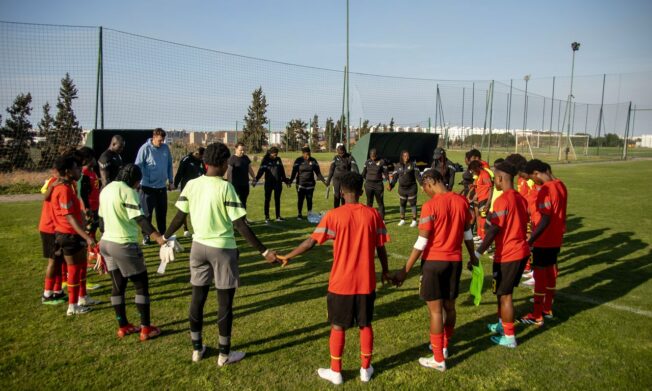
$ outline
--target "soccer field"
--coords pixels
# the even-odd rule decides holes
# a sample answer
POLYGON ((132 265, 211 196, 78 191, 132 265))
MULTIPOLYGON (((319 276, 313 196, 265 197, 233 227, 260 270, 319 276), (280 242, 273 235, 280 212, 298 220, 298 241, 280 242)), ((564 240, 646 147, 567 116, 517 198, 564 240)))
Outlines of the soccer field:
MULTIPOLYGON (((445 374, 420 367, 416 359, 428 354, 428 320, 425 305, 417 296, 418 270, 413 270, 402 288, 378 286, 374 320, 374 377, 367 386, 359 381, 359 334, 356 328, 348 331, 343 363, 344 389, 552 389, 652 389, 652 257, 652 214, 649 209, 651 161, 623 162, 552 166, 556 175, 565 181, 569 191, 568 230, 560 257, 557 297, 554 308, 555 317, 541 328, 517 326, 518 349, 512 350, 492 344, 485 324, 496 320, 496 298, 486 289, 481 305, 475 308, 468 294, 470 272, 463 271, 456 327, 445 374)), ((110 301, 110 278, 89 272, 89 281, 103 286, 90 294, 103 302, 89 314, 67 318, 64 305, 46 307, 40 303, 45 268, 37 226, 40 210, 39 202, 0 204, 1 308, 6 312, 0 321, 0 386, 4 389, 238 389, 329 389, 333 387, 316 376, 315 369, 329 365, 326 293, 331 256, 330 245, 317 247, 284 268, 269 265, 239 237, 241 286, 236 293, 232 348, 248 353, 241 363, 217 369, 216 293, 212 290, 205 308, 204 340, 210 346, 205 360, 192 364, 187 315, 190 301, 188 261, 189 240, 181 240, 186 249, 162 276, 157 276, 158 246, 144 248, 150 277, 152 321, 163 330, 160 337, 142 344, 135 335, 119 340, 115 334, 117 327, 110 301)), ((253 229, 266 245, 283 253, 298 245, 314 228, 307 221, 296 221, 296 190, 284 188, 282 206, 287 222, 262 225, 263 187, 253 188, 249 203, 249 219, 254 220, 253 229)), ((404 265, 418 230, 398 226, 398 197, 395 191, 385 193, 388 215, 390 268, 394 270, 404 265)), ((516 316, 529 312, 531 290, 520 287, 514 293, 516 316)), ((325 186, 317 185, 314 211, 327 211, 333 200, 324 198, 325 186)), ((127 313, 134 324, 138 320, 131 283, 127 292, 127 313)), ((484 256, 485 289, 491 285, 490 260, 484 256)), ((177 210, 170 206, 168 223, 177 210)), ((424 193, 419 194, 419 206, 424 202, 424 193)))

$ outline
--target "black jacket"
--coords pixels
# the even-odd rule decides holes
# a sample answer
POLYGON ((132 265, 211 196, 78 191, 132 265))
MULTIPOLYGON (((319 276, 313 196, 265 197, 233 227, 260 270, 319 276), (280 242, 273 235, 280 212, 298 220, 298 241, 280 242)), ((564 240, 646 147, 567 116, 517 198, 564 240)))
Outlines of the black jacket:
POLYGON ((411 161, 406 164, 402 163, 397 163, 395 166, 396 169, 393 174, 392 179, 390 183, 390 188, 393 188, 398 181, 400 187, 406 189, 422 183, 421 175, 415 161, 411 161))
POLYGON ((265 174, 265 183, 269 185, 279 185, 287 181, 286 175, 284 169, 283 164, 281 160, 278 156, 274 159, 266 155, 262 161, 255 179, 256 183, 265 174))
POLYGON ((362 173, 363 178, 367 181, 382 181, 383 178, 388 179, 388 173, 387 164, 384 159, 379 159, 375 161, 369 158, 365 163, 362 173))
POLYGON ((204 163, 199 159, 195 158, 192 153, 191 153, 181 159, 181 160, 174 178, 174 186, 179 188, 181 190, 184 188, 188 181, 196 178, 205 174, 205 170, 204 163))
POLYGON ((431 167, 431 170, 436 170, 440 172, 444 178, 444 181, 448 189, 448 190, 452 190, 455 183, 455 177, 456 169, 453 162, 447 159, 446 160, 442 167, 442 164, 440 160, 434 160, 431 167))
POLYGON ((342 176, 347 172, 351 171, 359 173, 358 167, 356 162, 354 158, 348 152, 341 157, 339 155, 335 155, 335 156, 331 163, 327 185, 331 185, 330 184, 333 178, 338 178, 342 176))
POLYGON ((302 157, 300 157, 295 160, 289 182, 290 183, 296 179, 297 188, 312 189, 315 187, 315 174, 320 181, 326 181, 321 173, 319 165, 315 158, 310 157, 307 161, 302 157))

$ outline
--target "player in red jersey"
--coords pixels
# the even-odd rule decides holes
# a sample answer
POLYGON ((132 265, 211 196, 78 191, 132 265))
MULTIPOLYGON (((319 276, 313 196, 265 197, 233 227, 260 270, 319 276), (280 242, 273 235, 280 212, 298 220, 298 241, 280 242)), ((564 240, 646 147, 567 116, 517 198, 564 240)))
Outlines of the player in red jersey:
POLYGON ((488 168, 484 168, 480 160, 474 160, 469 163, 469 170, 473 173, 476 178, 474 183, 475 189, 476 215, 477 227, 477 232, 481 239, 483 239, 485 235, 485 227, 487 212, 489 211, 493 188, 492 172, 488 168))
POLYGON ((534 311, 522 318, 521 322, 528 324, 543 325, 543 316, 552 317, 552 304, 555 296, 557 273, 557 260, 563 240, 563 236, 566 230, 567 190, 563 182, 553 176, 549 165, 537 159, 532 159, 527 164, 525 170, 537 184, 541 186, 537 194, 536 209, 539 216, 534 222, 533 231, 528 241, 529 246, 533 246, 533 261, 535 284, 534 295, 534 311))
POLYGON ((41 303, 50 305, 63 303, 67 298, 61 289, 62 279, 62 271, 63 257, 61 252, 57 250, 55 242, 55 233, 54 218, 50 198, 53 187, 59 184, 58 178, 55 175, 47 180, 41 190, 44 196, 40 220, 38 226, 42 243, 43 255, 48 261, 45 277, 44 290, 41 303))
POLYGON ((81 170, 75 157, 69 153, 56 159, 55 166, 59 174, 59 181, 63 182, 53 188, 51 196, 51 203, 53 211, 56 243, 63 253, 64 259, 68 266, 68 285, 69 303, 67 315, 83 314, 89 312, 91 308, 78 304, 82 269, 86 269, 87 265, 86 250, 88 246, 94 246, 95 242, 85 231, 82 226, 82 215, 80 201, 75 190, 75 184, 81 175, 81 170))
POLYGON ((371 362, 373 347, 373 339, 372 320, 375 297, 376 279, 374 263, 374 253, 378 254, 382 269, 382 282, 388 280, 388 266, 386 250, 384 246, 389 240, 385 225, 378 211, 373 208, 357 203, 362 194, 363 177, 355 172, 347 172, 339 180, 340 192, 345 201, 344 205, 331 210, 324 216, 311 236, 295 249, 285 256, 280 258, 286 262, 293 258, 330 239, 334 241, 333 250, 333 265, 330 273, 327 300, 329 322, 331 323, 330 344, 331 363, 330 368, 318 368, 318 376, 335 384, 341 384, 343 380, 341 374, 342 362, 345 340, 345 330, 357 324, 360 330, 361 363, 360 376, 362 382, 369 382, 374 371, 371 362))
POLYGON ((498 322, 488 325, 489 331, 501 334, 490 338, 493 342, 513 349, 517 346, 514 330, 514 311, 512 297, 514 287, 518 286, 522 274, 530 255, 530 251, 527 241, 527 225, 528 221, 527 202, 513 187, 513 179, 517 174, 517 170, 510 162, 504 162, 496 165, 495 176, 495 185, 497 190, 502 191, 502 195, 495 200, 492 213, 488 216, 486 237, 476 251, 476 257, 485 252, 491 243, 495 241, 495 251, 493 259, 493 282, 492 289, 498 300, 498 322))
POLYGON ((419 363, 425 367, 445 371, 446 367, 445 359, 448 355, 448 343, 453 335, 456 321, 455 301, 459 293, 459 285, 462 269, 462 240, 464 242, 473 264, 479 262, 474 253, 473 240, 470 223, 472 219, 467 200, 460 195, 448 191, 442 174, 434 170, 425 172, 422 178, 423 190, 432 198, 423 205, 419 225, 419 236, 404 268, 396 272, 393 278, 396 285, 400 286, 406 278, 407 274, 418 259, 422 258, 422 274, 420 282, 420 297, 426 302, 430 316, 430 339, 433 356, 419 358, 419 363))

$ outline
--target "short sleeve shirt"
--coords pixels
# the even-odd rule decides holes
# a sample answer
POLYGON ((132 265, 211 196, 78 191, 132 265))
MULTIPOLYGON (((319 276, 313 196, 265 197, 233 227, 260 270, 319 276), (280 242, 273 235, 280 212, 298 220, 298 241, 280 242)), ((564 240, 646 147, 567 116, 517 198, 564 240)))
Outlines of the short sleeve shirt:
POLYGON ((104 232, 101 239, 120 244, 133 243, 137 243, 139 229, 138 225, 134 219, 143 215, 140 203, 140 199, 137 191, 121 181, 113 181, 103 189, 100 195, 100 201, 99 216, 102 217, 104 224, 104 232))
MULTIPOLYGON (((54 216, 50 200, 44 200, 43 202, 39 224, 39 231, 44 233, 55 234, 54 216)), ((56 179, 55 177, 50 177, 45 183, 41 190, 41 193, 45 193, 49 187, 56 179)))
POLYGON ((488 199, 490 191, 493 185, 490 174, 488 173, 486 169, 482 169, 479 174, 475 184, 476 184, 476 193, 478 201, 483 201, 488 199))
POLYGON ((528 220, 527 205, 527 200, 516 191, 512 189, 503 192, 501 196, 496 199, 493 211, 487 219, 488 224, 500 228, 495 240, 496 250, 494 256, 494 263, 505 263, 521 260, 530 254, 529 247, 527 243, 527 224, 528 220))
POLYGON ((68 234, 76 234, 76 232, 70 223, 66 219, 66 215, 72 215, 81 226, 82 224, 81 202, 75 191, 75 183, 71 184, 59 184, 53 188, 50 201, 52 206, 54 218, 55 231, 59 233, 68 234))
POLYGON ((563 240, 563 235, 566 230, 567 189, 561 180, 557 179, 544 183, 537 195, 536 204, 537 212, 542 215, 547 215, 551 218, 549 224, 543 232, 534 243, 534 247, 553 248, 557 248, 561 247, 563 240))
POLYGON ((194 231, 193 240, 204 245, 216 248, 237 249, 232 222, 246 215, 246 210, 238 197, 232 184, 219 177, 205 175, 188 182, 175 205, 179 210, 190 215, 194 231))
POLYGON ((234 185, 241 186, 248 185, 249 181, 249 169, 251 161, 247 155, 240 157, 233 155, 229 157, 228 164, 232 168, 231 175, 231 181, 234 185))
POLYGON ((333 248, 333 265, 330 274, 328 292, 344 295, 369 294, 375 291, 376 281, 374 262, 376 247, 384 246, 390 239, 383 221, 380 215, 376 209, 360 204, 346 204, 328 212, 322 219, 311 236, 316 241, 321 244, 330 239, 334 241, 333 248))
POLYGON ((423 205, 419 222, 419 230, 426 230, 430 232, 426 246, 422 254, 422 259, 429 261, 462 261, 462 244, 464 231, 466 224, 470 222, 472 218, 467 200, 463 197, 452 192, 447 193, 435 195, 423 205))
POLYGON ((99 206, 99 199, 100 187, 99 180, 96 174, 93 170, 83 166, 82 170, 82 174, 88 177, 90 182, 90 191, 88 196, 89 200, 89 205, 90 209, 94 211, 98 210, 99 206))

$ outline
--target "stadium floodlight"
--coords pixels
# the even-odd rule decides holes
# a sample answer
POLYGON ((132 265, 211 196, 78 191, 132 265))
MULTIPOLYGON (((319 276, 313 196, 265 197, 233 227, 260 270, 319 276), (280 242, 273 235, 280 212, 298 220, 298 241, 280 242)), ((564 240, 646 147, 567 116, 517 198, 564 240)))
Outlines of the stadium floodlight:
POLYGON ((524 110, 523 119, 523 131, 527 130, 526 129, 527 123, 527 119, 528 99, 527 95, 528 87, 528 83, 531 77, 531 75, 529 74, 524 76, 525 86, 524 110))

